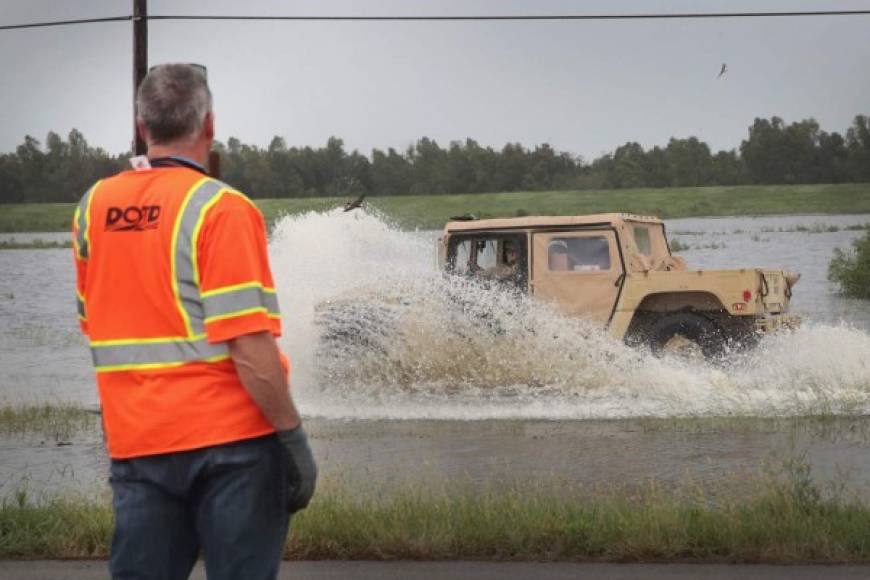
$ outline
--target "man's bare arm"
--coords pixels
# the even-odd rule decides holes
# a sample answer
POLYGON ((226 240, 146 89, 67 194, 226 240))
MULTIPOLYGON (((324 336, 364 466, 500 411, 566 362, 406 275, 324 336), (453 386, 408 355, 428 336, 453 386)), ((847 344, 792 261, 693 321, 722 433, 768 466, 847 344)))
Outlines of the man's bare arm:
POLYGON ((278 431, 294 429, 301 424, 301 420, 289 392, 288 381, 280 361, 279 351, 273 335, 267 331, 241 336, 228 342, 230 354, 242 383, 259 408, 278 431))

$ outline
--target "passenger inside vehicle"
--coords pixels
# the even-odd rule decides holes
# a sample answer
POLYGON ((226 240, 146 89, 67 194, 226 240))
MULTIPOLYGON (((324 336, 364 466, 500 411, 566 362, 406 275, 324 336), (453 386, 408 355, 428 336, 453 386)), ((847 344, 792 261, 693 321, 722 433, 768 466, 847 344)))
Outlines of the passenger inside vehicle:
POLYGON ((593 237, 561 238, 552 240, 548 247, 548 267, 550 271, 597 272, 611 270, 609 243, 606 238, 595 236, 593 237))
POLYGON ((569 249, 569 263, 573 271, 602 271, 609 270, 611 266, 610 261, 609 242, 603 237, 589 237, 585 238, 579 238, 572 240, 569 249))
POLYGON ((550 271, 568 271, 570 270, 567 246, 564 241, 560 240, 550 242, 548 256, 548 267, 550 271))

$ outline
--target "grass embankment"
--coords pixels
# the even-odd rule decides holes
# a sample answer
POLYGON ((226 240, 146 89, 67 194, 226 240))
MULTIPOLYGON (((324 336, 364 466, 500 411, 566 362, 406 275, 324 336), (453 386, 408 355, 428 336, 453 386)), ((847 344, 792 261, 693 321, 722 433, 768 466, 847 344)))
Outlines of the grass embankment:
POLYGON ((607 190, 595 191, 519 192, 492 194, 372 198, 371 204, 385 212, 404 227, 439 228, 452 216, 471 213, 478 217, 506 217, 518 215, 577 215, 606 212, 623 212, 671 218, 713 216, 782 214, 870 213, 870 184, 838 185, 760 186, 607 190))
MULTIPOLYGON (((706 216, 835 213, 851 214, 870 213, 870 184, 842 184, 836 185, 756 186, 530 192, 519 192, 484 194, 370 197, 369 204, 388 215, 404 228, 438 229, 452 216, 471 213, 479 217, 506 217, 520 215, 568 215, 607 212, 625 212, 671 218, 706 216)), ((16 204, 3 206, 0 210, 0 232, 68 231, 74 204, 16 204)), ((301 199, 267 199, 255 200, 271 223, 280 215, 330 209, 344 205, 344 198, 305 198, 301 199)))
MULTIPOLYGON (((406 559, 698 561, 785 563, 809 562, 842 563, 870 562, 870 505, 848 495, 844 486, 819 487, 804 461, 786 461, 779 471, 759 475, 755 486, 741 484, 741 488, 755 490, 739 497, 729 493, 729 481, 720 482, 721 492, 696 489, 666 490, 652 485, 583 488, 552 476, 533 484, 497 484, 485 490, 461 483, 390 487, 388 492, 366 483, 324 481, 311 507, 296 518, 285 555, 293 559, 406 559)), ((107 557, 113 520, 108 496, 99 494, 35 497, 23 490, 0 501, 0 558, 76 558, 107 557)), ((822 416, 799 418, 751 418, 643 419, 638 422, 645 431, 675 431, 693 433, 754 430, 795 432, 809 429, 819 438, 829 429, 832 437, 867 438, 869 423, 860 417, 822 416)), ((38 432, 63 440, 76 431, 98 428, 99 418, 92 412, 73 405, 0 406, 0 432, 11 435, 38 432)))
POLYGON ((0 232, 61 232, 70 230, 75 204, 69 203, 24 203, 20 204, 8 204, 0 205, 0 232))
MULTIPOLYGON (((741 489, 754 490, 735 498, 728 481, 721 482, 721 492, 688 488, 669 491, 651 484, 620 487, 580 487, 551 476, 533 484, 498 484, 482 491, 466 482, 423 487, 411 484, 385 491, 368 482, 358 487, 347 481, 323 481, 311 507, 296 518, 285 554, 290 559, 408 559, 698 561, 778 563, 870 563, 870 505, 850 496, 842 486, 819 487, 804 460, 786 461, 780 470, 758 475, 754 485, 741 481, 741 489)), ((34 497, 23 490, 0 501, 0 558, 86 558, 108 556, 113 522, 109 498, 101 494, 34 497)), ((644 431, 670 430, 693 433, 752 430, 829 429, 833 432, 864 433, 868 423, 859 417, 822 416, 803 418, 750 418, 646 419, 639 422, 644 431)), ((76 407, 44 405, 0 407, 0 433, 15 434, 38 432, 67 437, 70 432, 97 428, 99 419, 93 412, 76 407)))
MULTIPOLYGON (((860 563, 870 561, 870 542, 867 535, 870 512, 868 505, 839 497, 825 498, 813 483, 805 469, 798 467, 786 478, 770 478, 754 497, 739 501, 710 502, 662 492, 651 486, 643 493, 567 490, 563 482, 474 493, 463 488, 429 491, 415 488, 384 495, 324 483, 310 508, 296 517, 285 555, 291 559, 412 559, 681 561, 860 563)), ((0 503, 0 558, 80 558, 108 556, 112 519, 108 498, 59 498, 37 501, 22 492, 0 503)))

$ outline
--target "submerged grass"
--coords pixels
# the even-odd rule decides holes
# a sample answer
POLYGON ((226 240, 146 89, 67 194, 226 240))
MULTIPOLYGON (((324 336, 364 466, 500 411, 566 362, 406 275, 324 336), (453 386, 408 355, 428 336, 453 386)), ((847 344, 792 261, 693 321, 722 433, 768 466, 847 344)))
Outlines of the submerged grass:
POLYGON ((11 435, 40 434, 56 441, 65 441, 78 432, 95 429, 99 424, 99 416, 94 412, 74 405, 41 403, 43 404, 13 405, 0 405, 0 434, 11 435))
MULTIPOLYGON (((404 228, 440 229, 450 217, 470 213, 480 218, 531 215, 575 215, 605 212, 624 212, 670 218, 708 216, 790 214, 849 214, 870 213, 870 184, 816 184, 780 186, 737 186, 604 190, 523 192, 377 197, 370 197, 366 203, 382 212, 404 228)), ((0 232, 69 231, 75 204, 6 204, 0 212, 0 232)), ((254 199, 270 223, 282 215, 331 209, 343 206, 344 198, 295 198, 291 199, 254 199)))
POLYGON ((813 440, 834 441, 850 441, 860 444, 870 443, 870 421, 867 416, 816 412, 816 414, 803 416, 773 417, 742 416, 722 417, 640 418, 637 425, 645 432, 669 432, 693 434, 726 433, 751 433, 755 432, 770 433, 781 433, 794 436, 804 434, 813 440))
MULTIPOLYGON (((870 561, 870 507, 843 494, 823 494, 814 483, 804 462, 786 466, 786 477, 769 477, 759 482, 758 491, 746 499, 710 501, 662 491, 652 484, 643 491, 573 489, 557 482, 475 491, 461 485, 450 485, 438 491, 411 486, 392 493, 361 492, 346 484, 325 483, 308 510, 295 517, 285 556, 291 559, 407 559, 550 560, 665 561, 710 561, 768 563, 858 563, 870 561)), ((62 497, 39 500, 21 492, 0 503, 0 558, 76 558, 105 557, 108 553, 113 519, 107 497, 62 497)))
POLYGON ((671 252, 682 252, 690 250, 691 246, 678 238, 674 238, 669 240, 669 244, 671 252))
POLYGON ((35 249, 48 249, 71 248, 73 243, 69 240, 61 242, 53 241, 48 241, 38 238, 28 241, 19 241, 14 238, 7 240, 0 240, 0 250, 35 249))

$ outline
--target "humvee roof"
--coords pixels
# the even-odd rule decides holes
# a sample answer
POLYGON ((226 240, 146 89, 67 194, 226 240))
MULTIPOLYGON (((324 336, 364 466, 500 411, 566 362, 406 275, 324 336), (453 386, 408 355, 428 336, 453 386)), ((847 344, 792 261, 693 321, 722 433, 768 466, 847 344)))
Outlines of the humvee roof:
POLYGON ((661 219, 654 217, 620 213, 606 213, 578 216, 538 216, 473 220, 450 221, 446 224, 445 231, 452 232, 476 230, 520 229, 527 228, 531 229, 543 227, 564 226, 568 227, 601 224, 612 224, 627 221, 661 224, 661 219))

